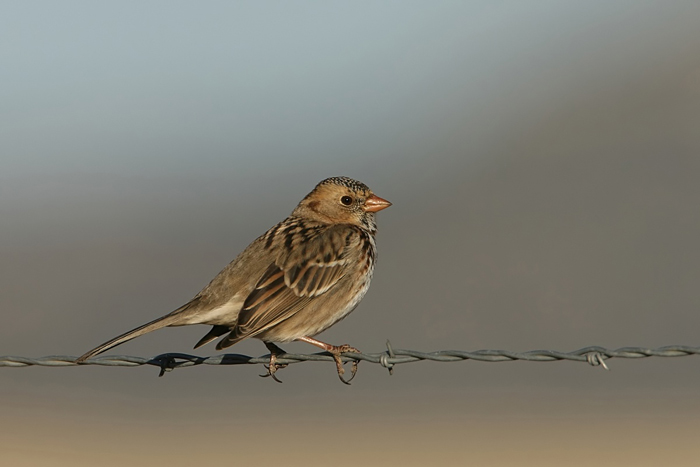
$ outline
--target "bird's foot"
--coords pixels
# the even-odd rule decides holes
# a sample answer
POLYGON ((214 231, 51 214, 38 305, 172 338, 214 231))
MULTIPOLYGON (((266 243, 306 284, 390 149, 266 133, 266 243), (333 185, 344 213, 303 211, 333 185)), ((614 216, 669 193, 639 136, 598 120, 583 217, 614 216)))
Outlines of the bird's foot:
POLYGON ((347 343, 339 346, 329 346, 327 350, 333 357, 335 361, 338 375, 340 380, 345 384, 350 385, 350 381, 352 381, 356 375, 359 362, 358 360, 352 360, 351 377, 346 380, 342 376, 345 372, 341 358, 342 353, 346 352, 361 353, 358 349, 348 345, 347 343))
POLYGON ((265 377, 272 377, 273 380, 279 383, 283 382, 277 378, 275 374, 278 369, 286 368, 289 364, 277 364, 276 362, 278 355, 286 353, 285 351, 274 344, 267 342, 263 342, 270 351, 270 359, 269 364, 263 366, 268 370, 268 374, 260 375, 258 376, 265 377))
POLYGON ((356 375, 359 362, 357 359, 352 361, 351 377, 347 380, 343 379, 344 369, 341 354, 345 352, 361 353, 359 350, 346 344, 338 346, 333 345, 320 341, 308 336, 304 336, 296 339, 296 340, 308 343, 317 347, 318 347, 331 354, 336 364, 339 379, 345 384, 350 384, 350 382, 356 375))

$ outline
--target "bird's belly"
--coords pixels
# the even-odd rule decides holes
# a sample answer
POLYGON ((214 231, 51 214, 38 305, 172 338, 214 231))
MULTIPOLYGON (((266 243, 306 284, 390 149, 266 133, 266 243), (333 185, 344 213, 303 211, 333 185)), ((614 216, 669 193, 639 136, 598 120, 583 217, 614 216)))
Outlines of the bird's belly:
POLYGON ((183 313, 181 318, 174 326, 190 325, 195 324, 223 325, 228 326, 234 326, 243 303, 240 299, 235 298, 219 306, 211 309, 199 310, 195 313, 183 313))

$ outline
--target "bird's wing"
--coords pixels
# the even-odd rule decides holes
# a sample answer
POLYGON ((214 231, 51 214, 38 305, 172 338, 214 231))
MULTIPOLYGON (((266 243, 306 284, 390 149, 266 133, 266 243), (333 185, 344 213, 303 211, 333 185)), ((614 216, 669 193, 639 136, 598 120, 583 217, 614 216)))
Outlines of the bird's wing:
POLYGON ((219 343, 218 348, 225 348, 245 338, 254 336, 289 318, 302 309, 314 298, 329 292, 348 271, 357 260, 350 252, 357 249, 352 246, 361 240, 359 230, 350 226, 335 226, 327 229, 303 243, 284 251, 268 268, 246 299, 238 317, 236 326, 228 337, 219 343))

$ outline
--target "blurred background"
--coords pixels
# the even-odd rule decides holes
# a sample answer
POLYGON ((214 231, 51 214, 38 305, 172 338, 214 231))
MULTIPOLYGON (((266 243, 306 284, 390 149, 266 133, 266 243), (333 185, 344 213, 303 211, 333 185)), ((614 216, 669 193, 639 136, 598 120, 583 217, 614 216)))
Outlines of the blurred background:
MULTIPOLYGON (((625 1, 243 2, 4 2, 0 12, 0 355, 79 355, 110 338, 168 312, 190 299, 252 240, 281 219, 324 177, 344 175, 359 179, 395 205, 379 214, 379 261, 370 293, 351 316, 319 337, 381 353, 388 338, 395 347, 429 351, 444 349, 571 350, 590 345, 610 346, 699 345, 700 265, 700 2, 625 1)), ((157 379, 157 368, 0 368, 0 447, 4 461, 17 466, 164 465, 282 463, 289 465, 482 465, 486 466, 697 465, 700 412, 700 357, 609 361, 610 372, 579 363, 418 363, 399 366, 391 377, 381 366, 362 364, 352 387, 339 383, 332 364, 308 362, 279 371, 284 385, 258 377, 263 367, 200 367, 173 371, 157 379)), ((157 331, 112 350, 111 354, 150 356, 166 352, 188 352, 208 328, 195 326, 157 331)), ((241 342, 231 352, 259 356, 268 352, 258 340, 241 342)), ((293 353, 316 350, 298 342, 284 347, 293 353)), ((211 344, 196 353, 216 354, 211 344)))

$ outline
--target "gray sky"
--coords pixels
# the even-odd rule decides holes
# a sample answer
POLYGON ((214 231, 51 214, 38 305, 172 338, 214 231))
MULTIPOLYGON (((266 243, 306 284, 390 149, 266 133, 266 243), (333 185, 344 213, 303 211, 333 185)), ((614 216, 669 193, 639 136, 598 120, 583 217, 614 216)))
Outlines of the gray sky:
MULTIPOLYGON (((0 355, 78 355, 112 337, 174 309, 193 296, 250 241, 283 218, 320 179, 338 174, 358 178, 395 205, 379 215, 379 261, 370 293, 351 316, 319 337, 379 353, 388 337, 395 346, 426 351, 443 349, 574 350, 587 345, 624 346, 698 345, 700 239, 700 4, 689 2, 600 1, 578 2, 170 2, 7 2, 0 6, 0 251, 0 355)), ((457 465, 695 465, 700 411, 698 360, 687 359, 612 360, 609 372, 575 363, 423 363, 400 366, 390 378, 382 368, 364 364, 350 388, 338 383, 332 364, 303 364, 280 370, 281 385, 258 377, 261 367, 197 368, 172 372, 159 379, 155 368, 2 369, 0 447, 15 465, 151 465, 263 461, 284 464, 457 465)), ((125 344, 109 353, 148 356, 166 352, 189 352, 206 328, 164 329, 125 344)), ((262 356, 265 346, 255 341, 239 343, 231 352, 262 356)), ((314 352, 306 344, 289 344, 289 351, 314 352)), ((216 353, 211 345, 198 354, 216 353)))

